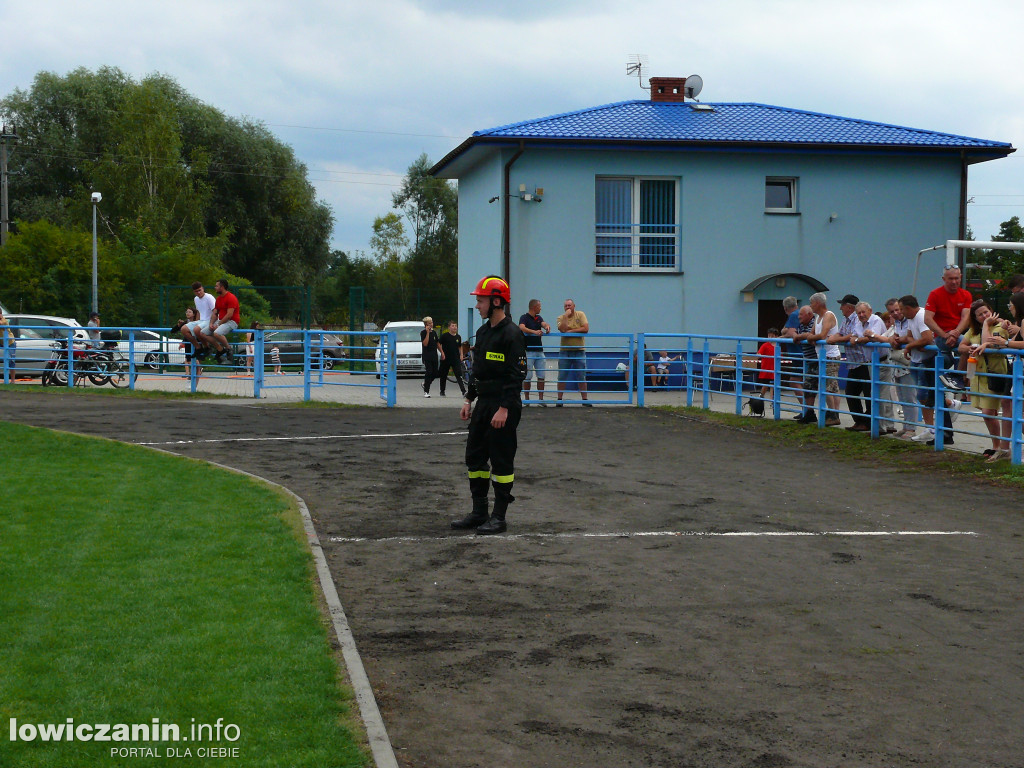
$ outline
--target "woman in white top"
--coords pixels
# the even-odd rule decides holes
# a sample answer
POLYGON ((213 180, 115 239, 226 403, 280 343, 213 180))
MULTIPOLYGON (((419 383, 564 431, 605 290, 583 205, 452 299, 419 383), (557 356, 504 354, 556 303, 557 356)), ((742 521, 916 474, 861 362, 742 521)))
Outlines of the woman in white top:
MULTIPOLYGON (((840 350, 838 344, 827 344, 825 349, 826 365, 826 380, 825 384, 827 413, 825 420, 825 426, 838 426, 840 422, 838 411, 840 406, 838 380, 840 357, 840 350)), ((808 301, 815 316, 814 323, 814 340, 828 340, 838 335, 839 327, 835 314, 827 309, 827 298, 825 294, 820 292, 812 295, 808 301)))

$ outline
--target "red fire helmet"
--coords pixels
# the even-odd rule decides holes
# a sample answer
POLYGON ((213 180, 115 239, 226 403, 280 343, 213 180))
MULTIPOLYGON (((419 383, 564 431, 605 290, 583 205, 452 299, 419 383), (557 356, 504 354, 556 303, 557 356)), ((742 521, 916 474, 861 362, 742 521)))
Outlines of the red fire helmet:
POLYGON ((484 296, 498 296, 502 298, 505 303, 511 303, 511 294, 509 285, 503 278, 493 275, 482 278, 478 283, 475 289, 471 291, 471 295, 484 296))

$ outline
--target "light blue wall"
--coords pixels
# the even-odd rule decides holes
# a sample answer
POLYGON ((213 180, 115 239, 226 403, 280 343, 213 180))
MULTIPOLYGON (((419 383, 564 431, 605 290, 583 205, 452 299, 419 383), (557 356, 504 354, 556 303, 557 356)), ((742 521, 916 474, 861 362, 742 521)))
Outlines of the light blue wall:
MULTIPOLYGON (((568 296, 588 315, 593 332, 681 332, 755 335, 757 324, 757 301, 795 295, 805 302, 813 289, 792 279, 780 289, 771 280, 757 291, 754 303, 745 303, 739 289, 762 275, 783 272, 805 273, 829 286, 830 302, 851 291, 881 310, 885 299, 910 292, 917 251, 957 237, 960 171, 958 158, 830 154, 527 149, 512 167, 510 189, 544 187, 543 203, 511 202, 511 280, 514 318, 525 312, 528 298, 541 298, 545 317, 552 323, 568 296), (657 175, 680 179, 682 257, 680 274, 599 273, 594 270, 595 179, 599 175, 657 175), (764 214, 765 176, 798 176, 799 215, 764 214)), ((503 164, 511 153, 494 153, 459 179, 459 290, 465 306, 472 306, 468 293, 482 275, 501 272, 502 202, 486 203, 501 192, 503 164)), ((920 296, 939 284, 943 255, 925 254, 918 289, 920 296)))

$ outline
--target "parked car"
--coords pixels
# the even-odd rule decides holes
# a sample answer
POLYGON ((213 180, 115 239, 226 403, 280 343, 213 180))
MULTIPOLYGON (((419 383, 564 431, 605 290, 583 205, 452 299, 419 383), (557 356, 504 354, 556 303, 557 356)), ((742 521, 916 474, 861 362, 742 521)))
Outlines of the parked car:
MULTIPOLYGON (((396 371, 399 376, 406 375, 414 375, 421 376, 425 375, 425 367, 422 362, 422 342, 420 334, 424 329, 424 324, 420 321, 394 321, 386 323, 383 332, 395 331, 396 336, 396 371)), ((378 379, 382 371, 382 359, 385 353, 384 346, 387 337, 382 336, 375 351, 375 366, 378 379)))
MULTIPOLYGON (((182 366, 186 364, 184 349, 179 349, 181 342, 148 330, 135 330, 134 335, 133 354, 135 366, 140 369, 161 370, 166 364, 182 366)), ((75 339, 84 340, 89 338, 86 330, 73 318, 54 316, 18 314, 9 316, 11 325, 38 326, 35 331, 42 339, 67 338, 67 329, 73 329, 75 339)), ((118 341, 118 348, 124 355, 128 354, 128 331, 123 331, 118 341)), ((115 330, 103 333, 116 334, 115 330)), ((21 345, 20 340, 18 346, 20 356, 21 345)), ((49 352, 42 359, 48 359, 49 352)))
MULTIPOLYGON (((279 331, 268 330, 264 335, 264 369, 273 367, 272 349, 276 347, 279 351, 282 367, 302 367, 304 350, 301 332, 283 330, 279 331)), ((330 344, 330 340, 325 338, 328 343, 324 344, 322 350, 323 370, 331 370, 345 357, 343 349, 339 346, 330 344)), ((318 369, 321 357, 320 336, 312 335, 310 341, 310 361, 312 369, 318 369)), ((239 360, 245 353, 245 345, 241 344, 240 348, 236 347, 235 355, 239 360)))
MULTIPOLYGON (((16 339, 16 351, 15 364, 11 377, 23 378, 28 377, 40 377, 47 363, 51 358, 55 341, 54 335, 46 330, 38 330, 26 327, 20 327, 11 329, 16 339)), ((2 370, 0 370, 0 381, 2 381, 2 370)))
POLYGON ((84 340, 88 338, 87 332, 77 320, 73 318, 56 316, 28 314, 14 314, 8 315, 4 314, 11 325, 35 327, 36 334, 43 338, 53 339, 58 338, 67 339, 67 329, 73 329, 75 339, 84 340))
MULTIPOLYGON (((150 330, 134 330, 134 341, 132 345, 135 368, 154 370, 162 370, 166 365, 183 366, 187 364, 182 340, 165 336, 150 330)), ((121 351, 127 355, 129 348, 129 335, 126 330, 122 335, 118 346, 121 351)))

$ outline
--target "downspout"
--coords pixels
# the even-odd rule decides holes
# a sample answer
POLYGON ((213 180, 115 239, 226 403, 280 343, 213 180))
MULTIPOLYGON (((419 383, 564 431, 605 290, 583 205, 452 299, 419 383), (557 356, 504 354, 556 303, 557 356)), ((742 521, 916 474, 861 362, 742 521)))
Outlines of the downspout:
POLYGON ((517 152, 504 164, 504 175, 503 248, 503 272, 502 276, 508 283, 511 279, 510 274, 510 194, 509 190, 511 165, 524 153, 524 141, 520 140, 517 152))
MULTIPOLYGON (((967 194, 968 172, 965 152, 962 149, 960 153, 961 169, 960 200, 958 240, 967 240, 967 194)), ((965 267, 966 254, 961 253, 959 256, 959 265, 963 274, 965 267)))

